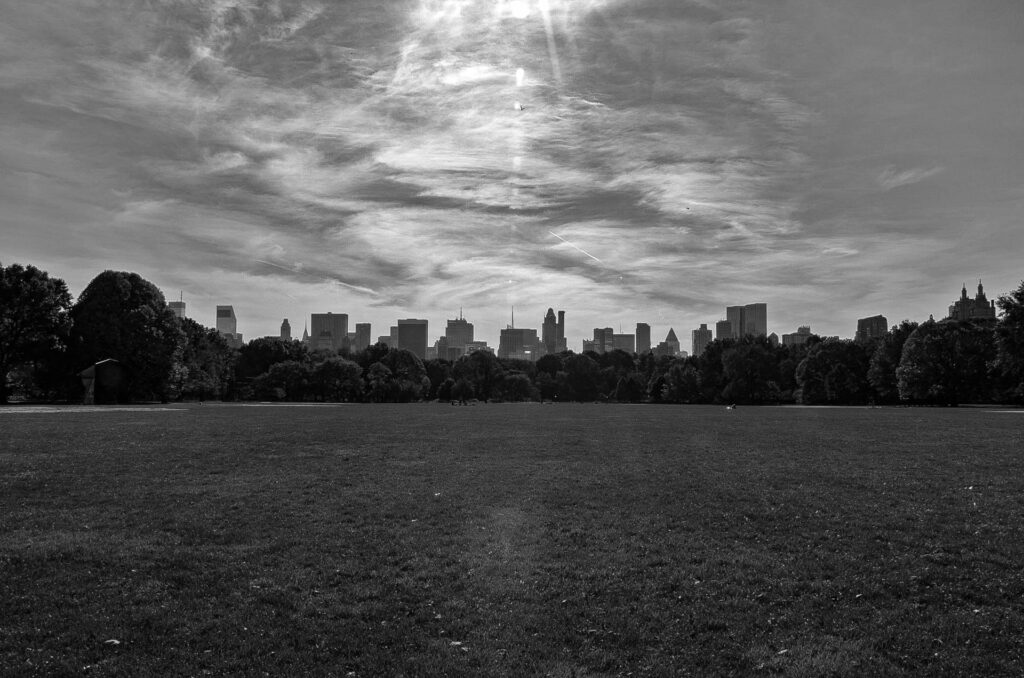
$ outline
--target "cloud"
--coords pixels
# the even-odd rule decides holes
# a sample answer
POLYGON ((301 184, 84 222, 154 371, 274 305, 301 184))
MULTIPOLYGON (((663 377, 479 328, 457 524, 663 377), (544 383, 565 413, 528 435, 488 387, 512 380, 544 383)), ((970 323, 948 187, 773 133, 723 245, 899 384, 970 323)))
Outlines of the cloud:
POLYGON ((879 186, 886 191, 903 186, 918 183, 938 174, 945 170, 943 167, 919 168, 912 168, 898 171, 895 167, 889 166, 882 171, 878 176, 876 180, 879 186))

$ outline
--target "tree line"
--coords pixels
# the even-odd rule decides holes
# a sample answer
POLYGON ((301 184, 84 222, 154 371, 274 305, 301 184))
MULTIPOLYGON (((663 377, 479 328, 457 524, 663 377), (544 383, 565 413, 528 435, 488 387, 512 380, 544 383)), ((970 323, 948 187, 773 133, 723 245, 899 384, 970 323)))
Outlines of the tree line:
POLYGON ((83 397, 81 370, 110 357, 122 364, 128 379, 121 397, 127 401, 220 400, 262 400, 334 402, 495 401, 593 401, 667 403, 772 404, 793 403, 851 405, 903 403, 945 405, 994 402, 1024 403, 1024 284, 998 300, 999 320, 902 322, 882 337, 867 342, 814 336, 801 346, 777 346, 760 336, 713 341, 700 356, 678 358, 612 351, 604 354, 564 352, 535 361, 502 360, 487 352, 475 352, 453 361, 422 360, 411 352, 378 344, 359 352, 311 350, 301 342, 271 338, 255 339, 234 350, 216 330, 174 316, 157 287, 134 273, 106 271, 96 276, 74 302, 64 282, 32 266, 0 266, 0 403, 14 396, 28 400, 77 401, 83 397))

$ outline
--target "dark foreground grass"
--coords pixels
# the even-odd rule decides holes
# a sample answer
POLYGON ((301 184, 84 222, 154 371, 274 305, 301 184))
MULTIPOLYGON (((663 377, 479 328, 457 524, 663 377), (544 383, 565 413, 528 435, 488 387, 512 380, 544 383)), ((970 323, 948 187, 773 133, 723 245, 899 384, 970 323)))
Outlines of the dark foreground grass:
POLYGON ((1022 675, 1024 646, 1024 415, 976 410, 742 408, 570 405, 259 407, 205 405, 170 412, 138 410, 36 414, 0 412, 0 675, 612 676, 741 675, 842 676, 883 675, 1022 675))

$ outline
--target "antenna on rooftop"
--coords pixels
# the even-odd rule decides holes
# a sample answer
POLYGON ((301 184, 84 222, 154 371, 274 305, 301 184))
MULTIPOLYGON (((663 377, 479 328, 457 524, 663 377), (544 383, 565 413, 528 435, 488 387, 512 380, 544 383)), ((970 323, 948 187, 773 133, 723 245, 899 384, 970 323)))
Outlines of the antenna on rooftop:
POLYGON ((514 304, 511 308, 511 323, 510 328, 514 328, 514 304))

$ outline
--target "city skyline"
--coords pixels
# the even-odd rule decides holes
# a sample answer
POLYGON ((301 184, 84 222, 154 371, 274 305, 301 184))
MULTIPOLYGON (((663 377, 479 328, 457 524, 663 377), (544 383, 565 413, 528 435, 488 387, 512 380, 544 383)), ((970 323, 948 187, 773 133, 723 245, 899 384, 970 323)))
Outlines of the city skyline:
POLYGON ((858 319, 882 314, 892 323, 944 316, 954 290, 984 277, 990 300, 1016 287, 1022 277, 1017 233, 1024 211, 1024 88, 1014 64, 1024 63, 1024 4, 1006 0, 964 6, 951 0, 908 0, 904 3, 789 0, 773 3, 632 0, 397 0, 393 3, 215 2, 188 5, 129 2, 111 5, 0 0, 0 172, 0 262, 33 264, 65 280, 74 294, 105 269, 135 271, 188 305, 188 315, 208 325, 217 305, 233 305, 243 337, 274 335, 284 317, 300 332, 296 317, 336 308, 384 335, 397 318, 427 317, 435 330, 464 306, 487 344, 495 347, 512 305, 539 330, 546 307, 567 308, 570 349, 594 329, 650 323, 655 344, 671 326, 684 341, 702 323, 714 328, 725 306, 762 299, 772 307, 769 330, 781 335, 807 325, 823 336, 852 336, 858 319))

